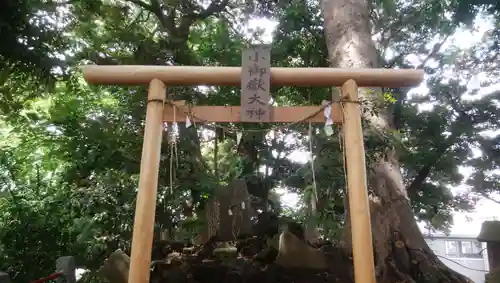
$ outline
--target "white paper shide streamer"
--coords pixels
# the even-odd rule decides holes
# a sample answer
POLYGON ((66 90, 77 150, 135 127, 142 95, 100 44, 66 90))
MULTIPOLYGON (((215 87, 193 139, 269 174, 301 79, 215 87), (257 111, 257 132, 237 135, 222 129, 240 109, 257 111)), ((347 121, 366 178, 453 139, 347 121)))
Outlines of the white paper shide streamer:
POLYGON ((186 128, 189 128, 192 124, 192 123, 188 115, 186 115, 186 119, 185 124, 186 122, 186 128))
POLYGON ((236 135, 237 139, 236 143, 237 141, 237 145, 239 145, 242 137, 242 133, 241 132, 237 132, 236 135))
POLYGON ((326 119, 325 125, 324 129, 327 136, 331 136, 333 133, 332 124, 333 126, 333 121, 331 118, 332 108, 328 101, 323 101, 322 105, 326 105, 323 112, 326 119))

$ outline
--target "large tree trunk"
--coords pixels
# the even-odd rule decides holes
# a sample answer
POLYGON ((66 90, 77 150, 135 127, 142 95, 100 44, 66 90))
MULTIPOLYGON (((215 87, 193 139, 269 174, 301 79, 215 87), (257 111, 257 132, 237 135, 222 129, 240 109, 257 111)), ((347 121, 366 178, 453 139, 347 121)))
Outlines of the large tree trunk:
MULTIPOLYGON (((416 223, 404 185, 396 153, 390 151, 380 155, 380 159, 368 169, 368 183, 369 189, 373 194, 370 201, 371 216, 376 268, 378 282, 466 282, 464 278, 446 269, 428 247, 416 223), (422 281, 423 273, 430 275, 433 281, 422 281)), ((369 13, 371 4, 369 0, 322 0, 326 38, 330 62, 332 67, 350 68, 378 68, 378 58, 377 51, 371 37, 369 13)), ((372 128, 383 130, 390 130, 392 122, 391 113, 380 111, 377 116, 365 116, 372 128)), ((380 89, 360 89, 360 98, 373 102, 382 97, 380 89)), ((347 231, 345 241, 350 244, 350 225, 346 226, 347 231)))

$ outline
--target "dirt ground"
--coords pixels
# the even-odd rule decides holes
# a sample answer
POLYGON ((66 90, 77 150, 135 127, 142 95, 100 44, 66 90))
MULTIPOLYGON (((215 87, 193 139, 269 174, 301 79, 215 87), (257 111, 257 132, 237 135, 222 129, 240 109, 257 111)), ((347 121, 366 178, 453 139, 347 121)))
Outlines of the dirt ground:
MULTIPOLYGON (((151 282, 156 283, 291 283, 328 283, 333 282, 354 283, 352 256, 338 245, 328 242, 312 245, 305 241, 303 228, 296 223, 289 223, 280 229, 275 217, 262 217, 252 228, 252 235, 241 235, 229 245, 214 236, 201 246, 193 246, 180 242, 157 241, 153 246, 151 282)), ((375 254, 375 261, 379 263, 376 268, 377 283, 465 283, 472 282, 448 268, 429 250, 408 247, 409 242, 399 232, 394 231, 392 238, 388 240, 389 256, 380 261, 375 254)))
MULTIPOLYGON (((202 283, 242 283, 246 282, 261 283, 294 282, 298 283, 353 282, 352 265, 352 260, 342 252, 340 248, 336 248, 331 244, 325 243, 319 249, 324 252, 328 263, 328 269, 321 269, 287 268, 275 263, 278 253, 277 249, 266 247, 266 240, 255 237, 237 242, 236 249, 217 249, 214 256, 215 244, 208 243, 204 246, 187 248, 181 243, 175 243, 159 242, 155 244, 155 249, 153 253, 153 267, 151 275, 151 282, 202 283)), ((303 261, 299 257, 298 262, 303 261)))

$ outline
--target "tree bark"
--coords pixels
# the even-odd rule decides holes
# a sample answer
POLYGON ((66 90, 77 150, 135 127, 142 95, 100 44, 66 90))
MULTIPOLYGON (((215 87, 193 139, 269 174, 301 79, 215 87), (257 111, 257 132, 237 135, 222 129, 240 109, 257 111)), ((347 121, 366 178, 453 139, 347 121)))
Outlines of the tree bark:
MULTIPOLYGON (((432 273, 435 281, 424 282, 466 282, 464 277, 452 272, 430 272, 428 267, 438 270, 446 268, 431 251, 417 225, 404 185, 396 152, 392 149, 380 154, 378 160, 368 168, 368 186, 371 193, 370 204, 372 228, 377 278, 378 282, 420 282, 421 278, 417 269, 423 270, 425 265, 425 273, 432 273)), ((331 67, 350 68, 378 68, 378 54, 371 37, 370 16, 370 0, 322 0, 322 6, 326 39, 331 67)), ((387 109, 379 109, 378 115, 369 114, 364 118, 375 131, 391 130, 392 113, 387 109)), ((363 107, 374 107, 375 103, 382 98, 380 89, 366 89, 360 88, 359 98, 368 103, 363 107)), ((351 245, 349 220, 347 220, 345 237, 346 249, 350 249, 351 245)))

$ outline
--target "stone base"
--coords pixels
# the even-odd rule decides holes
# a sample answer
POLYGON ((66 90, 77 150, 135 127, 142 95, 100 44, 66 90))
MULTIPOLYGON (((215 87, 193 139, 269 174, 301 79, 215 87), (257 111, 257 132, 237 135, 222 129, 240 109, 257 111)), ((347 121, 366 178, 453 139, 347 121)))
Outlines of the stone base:
POLYGON ((490 272, 486 274, 485 279, 485 283, 496 283, 500 282, 500 269, 496 269, 496 270, 490 272))
POLYGON ((0 283, 11 283, 10 277, 9 276, 7 273, 0 271, 0 283))

